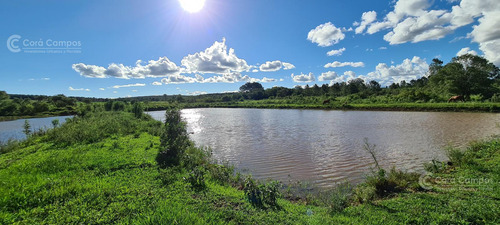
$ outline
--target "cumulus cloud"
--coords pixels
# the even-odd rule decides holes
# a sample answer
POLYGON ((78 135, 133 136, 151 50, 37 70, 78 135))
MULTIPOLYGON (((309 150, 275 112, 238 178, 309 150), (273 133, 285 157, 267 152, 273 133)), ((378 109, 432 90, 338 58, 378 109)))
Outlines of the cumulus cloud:
POLYGON ((243 75, 238 72, 232 72, 230 73, 225 73, 221 75, 216 75, 206 78, 201 75, 197 74, 193 77, 184 75, 173 75, 162 79, 161 82, 154 82, 156 83, 170 84, 193 83, 225 83, 248 82, 260 82, 264 83, 269 82, 275 82, 277 79, 264 77, 262 79, 249 77, 248 75, 243 75))
POLYGON ((330 46, 337 43, 345 38, 345 35, 340 28, 335 27, 331 22, 327 22, 329 23, 322 24, 318 26, 314 29, 309 32, 308 35, 307 39, 314 43, 318 43, 318 46, 325 47, 330 46))
POLYGON ((328 68, 345 67, 345 66, 358 67, 364 67, 364 63, 362 62, 343 62, 335 61, 331 63, 328 63, 323 67, 328 68))
POLYGON ((366 81, 373 80, 378 81, 382 86, 386 86, 394 83, 398 83, 404 80, 409 81, 413 79, 418 79, 426 75, 428 71, 429 66, 425 60, 415 55, 412 59, 405 59, 401 64, 388 66, 388 65, 384 63, 380 63, 376 66, 375 71, 369 73, 365 76, 359 76, 366 81))
POLYGON ((135 84, 119 85, 115 85, 111 87, 117 89, 119 88, 130 87, 137 87, 144 86, 147 84, 141 83, 135 83, 135 84))
POLYGON ((286 70, 295 68, 295 66, 293 64, 279 61, 280 60, 276 60, 274 61, 269 61, 259 66, 260 71, 268 72, 273 71, 277 71, 283 68, 284 69, 286 70))
POLYGON ((220 73, 241 72, 249 70, 251 68, 244 59, 238 58, 232 48, 227 49, 225 37, 221 42, 216 42, 210 47, 201 52, 196 52, 198 53, 188 55, 182 59, 181 64, 186 68, 186 72, 191 73, 220 73))
MULTIPOLYGON (((457 5, 452 6, 451 10, 441 9, 430 9, 432 5, 429 0, 398 0, 394 6, 394 10, 388 13, 381 21, 372 20, 374 11, 366 12, 362 15, 362 22, 357 24, 356 33, 362 33, 366 28, 366 33, 373 34, 383 30, 390 29, 390 31, 384 35, 384 39, 391 44, 400 44, 410 42, 414 43, 429 40, 437 40, 442 38, 459 28, 472 23, 478 18, 479 25, 473 26, 473 30, 470 35, 473 39, 473 41, 479 43, 481 49, 489 60, 493 61, 498 58, 493 49, 498 49, 496 40, 500 40, 500 31, 497 29, 500 25, 500 5, 497 0, 463 0, 457 5)), ((449 1, 452 3, 457 1, 449 1)))
POLYGON ((186 94, 188 95, 203 95, 208 93, 204 91, 193 91, 195 92, 190 92, 186 94))
POLYGON ((85 91, 89 92, 90 90, 91 89, 79 88, 74 88, 70 86, 69 86, 68 90, 71 91, 85 91))
POLYGON ((330 85, 333 85, 334 83, 347 82, 353 79, 360 78, 367 82, 374 80, 378 82, 383 86, 387 86, 393 83, 399 83, 404 80, 409 81, 413 79, 418 79, 422 77, 427 75, 428 69, 429 66, 425 60, 415 55, 412 59, 405 59, 401 64, 395 65, 388 65, 384 63, 379 63, 375 68, 375 70, 365 75, 361 75, 357 76, 353 71, 347 71, 342 75, 338 75, 333 79, 331 80, 330 85))
POLYGON ((356 76, 355 72, 351 71, 345 71, 344 74, 336 77, 330 81, 330 86, 336 83, 346 82, 350 80, 352 80, 356 78, 356 76))
POLYGON ((293 64, 285 62, 281 63, 283 64, 283 69, 286 70, 294 69, 295 67, 293 64))
POLYGON ((105 78, 112 77, 125 79, 129 79, 133 78, 140 79, 148 77, 162 77, 180 73, 180 68, 176 64, 172 62, 166 57, 161 57, 157 60, 150 60, 146 65, 142 65, 142 61, 140 60, 137 61, 135 66, 126 66, 122 64, 118 64, 112 63, 106 68, 100 66, 94 65, 89 65, 82 63, 73 64, 72 66, 73 70, 79 72, 81 76, 93 78, 105 78))
POLYGON ((367 25, 372 23, 376 20, 377 14, 375 11, 371 11, 367 12, 364 12, 362 15, 361 19, 361 23, 355 25, 355 26, 359 26, 355 29, 355 33, 358 34, 362 33, 365 29, 367 25))
POLYGON ((333 50, 327 52, 327 55, 330 56, 339 56, 343 54, 343 53, 346 49, 347 48, 343 48, 339 49, 333 50))
POLYGON ((458 52, 457 52, 456 56, 459 56, 467 54, 478 55, 476 51, 472 50, 468 47, 464 48, 463 48, 458 52))
POLYGON ((318 81, 328 81, 333 80, 338 77, 338 74, 336 72, 332 71, 328 71, 323 73, 318 77, 318 81))
POLYGON ((298 75, 294 75, 292 72, 291 77, 294 82, 303 83, 311 82, 315 81, 315 77, 312 73, 306 74, 308 75, 302 73, 298 75))
POLYGON ((152 85, 156 86, 160 86, 163 84, 160 82, 156 81, 150 84, 152 84, 152 85))

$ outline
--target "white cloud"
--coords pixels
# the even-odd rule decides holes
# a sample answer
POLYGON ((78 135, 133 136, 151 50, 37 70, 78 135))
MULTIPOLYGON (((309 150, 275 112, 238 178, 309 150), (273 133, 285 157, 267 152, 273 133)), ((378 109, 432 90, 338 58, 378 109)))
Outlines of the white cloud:
POLYGON ((193 91, 195 92, 190 92, 186 94, 188 95, 203 95, 208 93, 204 91, 193 91))
POLYGON ((405 59, 401 64, 395 65, 390 66, 384 63, 380 63, 376 66, 375 71, 369 73, 365 75, 361 75, 357 76, 353 71, 347 71, 341 76, 337 76, 335 79, 331 80, 330 85, 332 85, 335 83, 346 82, 353 79, 360 78, 367 82, 374 80, 378 82, 383 86, 387 86, 393 83, 399 83, 403 80, 409 81, 413 79, 418 79, 422 77, 427 75, 428 69, 429 66, 425 60, 415 55, 412 59, 405 59))
POLYGON ((75 71, 79 72, 81 76, 95 78, 104 78, 113 77, 117 78, 128 79, 133 78, 140 79, 148 77, 162 77, 170 75, 178 74, 180 72, 180 68, 172 62, 166 57, 161 57, 157 60, 152 60, 148 61, 148 64, 143 66, 141 60, 137 61, 135 66, 126 66, 122 64, 118 64, 112 63, 106 68, 100 66, 92 65, 88 65, 81 63, 73 64, 72 67, 75 71))
POLYGON ((225 43, 225 38, 223 38, 222 42, 216 42, 210 47, 201 52, 186 56, 182 59, 181 64, 186 68, 186 72, 191 73, 216 73, 218 74, 234 72, 241 72, 249 70, 251 68, 244 59, 241 59, 236 56, 234 52, 234 49, 230 48, 228 49, 225 43))
POLYGON ((458 56, 459 56, 467 54, 478 55, 476 51, 472 50, 468 47, 464 48, 463 48, 455 55, 458 56))
POLYGON ((473 26, 473 30, 470 34, 472 41, 479 44, 479 48, 484 54, 485 58, 493 63, 498 66, 500 66, 500 9, 500 5, 497 1, 497 11, 489 12, 484 12, 484 16, 478 20, 480 24, 473 26))
POLYGON ((135 87, 144 86, 147 84, 141 83, 137 83, 135 84, 119 85, 115 85, 111 87, 117 89, 119 88, 130 87, 135 87))
POLYGON ((68 89, 68 90, 73 91, 85 91, 89 92, 90 90, 91 89, 78 88, 74 88, 70 86, 68 89))
POLYGON ((137 92, 137 90, 132 90, 132 92, 137 92))
POLYGON ((253 73, 256 73, 260 71, 257 69, 252 70, 253 73))
POLYGON ((99 90, 104 91, 106 89, 104 88, 99 88, 99 90))
POLYGON ((359 26, 355 29, 355 33, 358 34, 362 33, 365 29, 367 25, 372 23, 376 20, 377 14, 375 11, 371 11, 367 12, 364 12, 362 15, 361 19, 361 23, 354 25, 355 26, 359 26))
POLYGON ((281 69, 282 68, 286 70, 292 69, 296 67, 293 64, 279 61, 280 60, 276 60, 274 61, 269 61, 259 66, 260 71, 270 72, 271 71, 277 71, 281 69))
POLYGON ((328 63, 323 67, 328 68, 345 67, 345 66, 358 67, 364 67, 364 63, 362 62, 341 62, 335 61, 331 63, 328 63))
POLYGON ((328 56, 339 56, 343 54, 343 52, 347 49, 345 48, 340 48, 342 49, 332 50, 328 52, 327 53, 328 56))
POLYGON ((330 86, 336 83, 346 82, 348 81, 356 78, 356 76, 355 72, 351 71, 345 71, 343 75, 335 77, 335 78, 330 81, 330 86))
POLYGON ((379 47, 379 50, 387 50, 387 47, 381 46, 383 47, 379 47))
POLYGON ((268 61, 260 66, 260 70, 263 71, 277 71, 281 69, 282 68, 282 64, 281 61, 275 60, 277 61, 268 61))
POLYGON ((312 72, 307 75, 302 73, 298 75, 294 75, 292 72, 291 77, 294 82, 302 82, 306 83, 307 82, 311 82, 315 81, 315 77, 312 72))
POLYGON ((404 80, 409 81, 413 79, 418 79, 426 75, 428 71, 429 66, 425 60, 415 55, 411 60, 407 58, 401 64, 388 66, 388 65, 384 63, 380 63, 376 66, 375 71, 369 73, 365 76, 359 76, 366 81, 375 80, 379 82, 382 86, 386 86, 394 83, 398 83, 404 80))
POLYGON ((330 46, 337 43, 345 38, 345 36, 342 32, 342 30, 334 26, 332 23, 328 22, 329 23, 322 24, 318 26, 314 29, 309 32, 308 35, 307 39, 314 43, 318 43, 318 46, 325 47, 330 46))
POLYGON ((160 86, 163 84, 160 82, 156 81, 150 84, 152 84, 152 85, 156 86, 160 86))
POLYGON ((243 75, 238 72, 233 72, 229 73, 225 73, 221 75, 216 75, 206 78, 201 75, 197 74, 193 77, 188 76, 184 75, 173 75, 162 79, 161 82, 154 82, 153 86, 154 85, 168 84, 195 83, 225 83, 248 82, 275 82, 277 79, 264 77, 262 79, 249 77, 248 75, 243 75))
POLYGON ((189 83, 193 83, 197 82, 197 80, 196 78, 183 75, 179 75, 172 75, 165 78, 161 79, 161 82, 165 84, 172 84, 189 83))
POLYGON ((285 62, 282 63, 285 71, 286 70, 294 69, 295 67, 293 64, 285 62))
POLYGON ((336 72, 332 71, 328 71, 323 73, 318 77, 318 81, 328 81, 333 80, 338 77, 338 74, 336 72))
MULTIPOLYGON (((384 35, 384 39, 391 44, 400 44, 410 42, 414 43, 429 40, 437 40, 442 38, 451 33, 458 28, 472 23, 479 17, 479 25, 474 26, 474 31, 471 33, 474 41, 480 44, 499 39, 500 33, 499 29, 492 29, 500 26, 500 5, 497 0, 462 0, 459 5, 455 5, 449 10, 434 9, 430 11, 431 3, 429 0, 399 0, 395 3, 394 10, 388 13, 382 21, 376 21, 360 23, 356 30, 362 33, 367 26, 366 33, 373 34, 386 29, 392 29, 384 35)), ((374 15, 369 15, 370 12, 363 13, 364 21, 371 21, 374 15)), ((484 49, 487 52, 490 45, 484 49)), ((491 58, 495 58, 496 55, 491 58)))

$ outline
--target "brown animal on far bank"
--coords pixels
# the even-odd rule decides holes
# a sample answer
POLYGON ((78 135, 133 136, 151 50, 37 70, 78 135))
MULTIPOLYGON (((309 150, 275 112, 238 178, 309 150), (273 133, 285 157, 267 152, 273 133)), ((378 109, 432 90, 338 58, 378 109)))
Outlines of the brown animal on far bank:
POLYGON ((323 101, 323 105, 328 104, 330 103, 330 99, 325 100, 323 101))
POLYGON ((457 96, 451 96, 453 97, 449 98, 448 103, 450 102, 454 102, 459 101, 465 102, 465 100, 463 96, 459 95, 457 96))

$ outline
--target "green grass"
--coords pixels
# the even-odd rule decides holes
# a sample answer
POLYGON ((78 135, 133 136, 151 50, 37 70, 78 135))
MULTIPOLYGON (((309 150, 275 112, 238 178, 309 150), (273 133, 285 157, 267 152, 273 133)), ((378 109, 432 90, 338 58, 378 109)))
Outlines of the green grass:
POLYGON ((400 187, 397 192, 392 192, 363 201, 355 200, 373 190, 373 186, 384 184, 384 180, 371 180, 357 187, 343 186, 331 191, 292 201, 282 198, 277 199, 277 207, 256 207, 248 201, 241 181, 228 173, 225 167, 211 163, 202 149, 190 146, 185 152, 190 163, 182 163, 178 166, 161 168, 157 165, 156 157, 160 149, 160 138, 156 129, 146 128, 158 126, 151 118, 136 119, 132 114, 117 112, 104 112, 73 120, 41 136, 34 136, 9 152, 0 154, 0 224, 226 224, 496 224, 500 223, 500 140, 474 143, 463 153, 453 153, 451 165, 444 163, 433 177, 452 178, 485 178, 495 181, 486 185, 465 185, 458 183, 445 187, 435 184, 431 190, 416 189, 414 178, 398 171, 391 171, 384 176, 387 181, 400 187), (203 170, 204 188, 194 188, 189 178, 193 173, 193 167, 203 170), (79 141, 65 142, 52 137, 68 137, 73 135, 80 136, 79 141), (77 130, 86 128, 92 131, 85 133, 77 130), (101 126, 103 119, 113 121, 101 126), (99 139, 92 132, 98 132, 99 139), (414 182, 410 184, 402 182, 408 181, 414 182))
MULTIPOLYGON (((361 101, 362 100, 349 101, 341 97, 336 100, 332 100, 330 104, 322 104, 323 100, 327 99, 327 97, 304 97, 295 99, 276 99, 250 100, 226 102, 216 102, 208 103, 204 102, 182 103, 177 104, 184 108, 207 108, 211 107, 226 108, 260 108, 283 109, 322 109, 345 110, 368 110, 391 111, 440 111, 463 112, 500 112, 500 103, 490 102, 469 102, 461 103, 433 102, 394 102, 390 103, 361 101)), ((173 104, 168 102, 150 102, 147 107, 148 111, 163 110, 168 108, 173 104)))

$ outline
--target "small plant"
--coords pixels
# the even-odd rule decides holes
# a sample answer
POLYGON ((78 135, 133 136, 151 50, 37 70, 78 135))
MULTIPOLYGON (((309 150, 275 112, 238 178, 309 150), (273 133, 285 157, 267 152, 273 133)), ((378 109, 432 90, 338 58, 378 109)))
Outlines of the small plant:
POLYGON ((203 167, 199 166, 200 167, 196 167, 191 171, 186 179, 190 184, 192 189, 196 191, 201 191, 205 189, 206 189, 205 176, 205 170, 203 167))
POLYGON ((28 120, 25 120, 23 127, 23 133, 27 136, 29 136, 31 133, 31 126, 28 120))
POLYGON ((446 152, 451 164, 454 165, 459 166, 465 162, 465 154, 462 150, 455 148, 454 148, 451 147, 446 149, 446 152))
POLYGON ((280 189, 282 185, 276 181, 270 182, 266 184, 259 184, 259 182, 254 180, 251 176, 245 178, 244 191, 246 195, 249 202, 255 207, 261 208, 263 209, 268 208, 272 208, 276 209, 280 207, 277 202, 277 199, 281 197, 280 189))
POLYGON ((445 167, 445 164, 443 162, 433 159, 432 161, 428 163, 424 163, 424 168, 427 172, 438 173, 443 171, 445 167))
POLYGON ((333 213, 340 212, 347 208, 352 200, 353 192, 353 188, 347 181, 336 186, 334 189, 323 194, 323 200, 329 208, 330 212, 333 213))
POLYGON ((4 143, 5 142, 0 142, 0 154, 11 152, 16 150, 19 149, 20 145, 20 142, 14 139, 9 139, 8 141, 4 143))
POLYGON ((54 128, 58 127, 60 123, 59 119, 55 119, 51 121, 51 122, 53 126, 53 128, 54 128))

